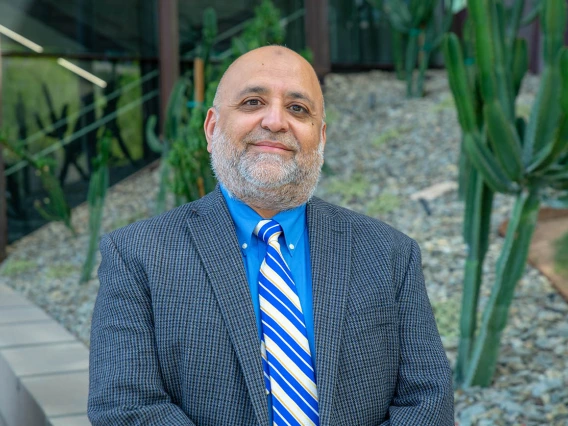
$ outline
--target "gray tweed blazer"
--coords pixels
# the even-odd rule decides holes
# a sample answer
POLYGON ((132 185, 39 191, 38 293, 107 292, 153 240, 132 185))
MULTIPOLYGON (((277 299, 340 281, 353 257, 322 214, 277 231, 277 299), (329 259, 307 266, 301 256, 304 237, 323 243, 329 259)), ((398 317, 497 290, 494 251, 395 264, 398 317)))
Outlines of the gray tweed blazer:
MULTIPOLYGON (((232 425, 268 425, 268 412, 255 316, 243 263, 233 223, 222 195, 218 189, 203 198, 148 220, 138 222, 104 236, 101 242, 102 262, 99 270, 100 286, 92 321, 90 363, 89 417, 93 425, 190 425, 209 426, 232 425)), ((317 384, 320 404, 320 424, 325 426, 406 425, 453 426, 453 394, 449 364, 441 343, 424 285, 419 248, 413 240, 383 223, 314 198, 308 203, 307 212, 312 271, 317 384)))

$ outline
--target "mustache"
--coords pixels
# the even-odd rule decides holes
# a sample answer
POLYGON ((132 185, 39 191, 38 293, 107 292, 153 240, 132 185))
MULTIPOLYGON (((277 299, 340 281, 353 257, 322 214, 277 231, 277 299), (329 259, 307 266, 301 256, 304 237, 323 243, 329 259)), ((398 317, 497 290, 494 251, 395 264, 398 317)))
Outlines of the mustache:
POLYGON ((275 133, 268 131, 264 131, 254 130, 245 135, 243 142, 248 146, 256 143, 260 141, 272 141, 280 143, 288 149, 295 151, 300 151, 300 145, 297 139, 290 133, 282 134, 284 133, 275 133))

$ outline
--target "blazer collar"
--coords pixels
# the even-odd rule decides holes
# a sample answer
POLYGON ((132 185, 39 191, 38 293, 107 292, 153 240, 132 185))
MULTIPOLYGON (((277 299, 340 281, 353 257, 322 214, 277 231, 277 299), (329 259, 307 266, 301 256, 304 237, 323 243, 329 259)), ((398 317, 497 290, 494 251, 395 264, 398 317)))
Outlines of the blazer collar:
POLYGON ((315 344, 316 348, 316 377, 319 403, 320 425, 330 425, 335 385, 338 372, 338 359, 341 341, 343 320, 350 277, 351 253, 351 223, 341 219, 335 207, 314 197, 307 205, 308 229, 311 263, 315 344))
POLYGON ((192 204, 192 214, 187 220, 194 244, 210 280, 243 373, 253 407, 260 425, 268 425, 268 407, 261 358, 260 346, 252 301, 233 222, 218 186, 212 193, 192 204), (219 261, 220 252, 223 260, 219 261))

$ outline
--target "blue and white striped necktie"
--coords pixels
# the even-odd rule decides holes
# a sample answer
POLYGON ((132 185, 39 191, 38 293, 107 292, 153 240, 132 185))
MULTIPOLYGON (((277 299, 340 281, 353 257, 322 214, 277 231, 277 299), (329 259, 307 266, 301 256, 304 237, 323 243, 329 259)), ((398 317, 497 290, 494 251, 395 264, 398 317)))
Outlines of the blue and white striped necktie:
POLYGON ((261 347, 266 388, 271 397, 274 425, 319 425, 319 417, 318 400, 314 368, 307 337, 305 322, 295 284, 292 278, 290 269, 283 258, 277 238, 283 232, 279 223, 273 220, 261 220, 255 229, 255 234, 267 244, 267 252, 259 272, 259 298, 263 337, 261 347))

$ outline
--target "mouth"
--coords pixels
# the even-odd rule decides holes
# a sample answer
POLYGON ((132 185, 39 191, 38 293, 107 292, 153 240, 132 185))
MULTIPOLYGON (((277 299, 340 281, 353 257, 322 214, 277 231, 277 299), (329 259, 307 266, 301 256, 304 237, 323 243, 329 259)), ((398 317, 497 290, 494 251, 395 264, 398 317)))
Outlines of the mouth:
POLYGON ((257 141, 250 144, 258 150, 266 152, 284 153, 285 152, 294 152, 294 149, 290 148, 282 143, 275 141, 264 140, 260 141, 257 141))

